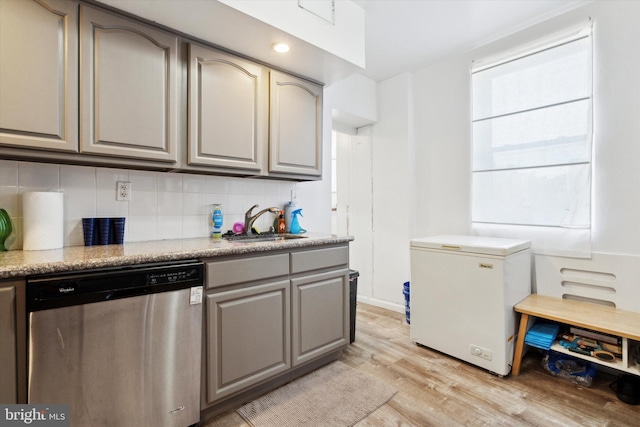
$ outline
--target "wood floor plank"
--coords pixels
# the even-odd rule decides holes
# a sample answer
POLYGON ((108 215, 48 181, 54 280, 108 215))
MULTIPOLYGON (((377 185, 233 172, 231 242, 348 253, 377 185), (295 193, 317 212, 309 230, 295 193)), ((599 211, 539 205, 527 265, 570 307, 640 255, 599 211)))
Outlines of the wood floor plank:
MULTIPOLYGON (((358 427, 391 426, 405 427, 512 426, 555 427, 640 427, 640 406, 629 405, 619 401, 609 386, 616 376, 602 372, 597 374, 591 387, 577 385, 549 374, 541 366, 541 354, 532 351, 524 357, 520 375, 516 377, 509 376, 502 378, 482 369, 412 342, 409 337, 409 328, 403 314, 360 303, 357 308, 356 341, 345 350, 342 361, 352 367, 376 376, 397 389, 398 393, 389 402, 356 425, 358 427)), ((236 412, 231 411, 205 423, 203 427, 243 427, 248 426, 236 412)))

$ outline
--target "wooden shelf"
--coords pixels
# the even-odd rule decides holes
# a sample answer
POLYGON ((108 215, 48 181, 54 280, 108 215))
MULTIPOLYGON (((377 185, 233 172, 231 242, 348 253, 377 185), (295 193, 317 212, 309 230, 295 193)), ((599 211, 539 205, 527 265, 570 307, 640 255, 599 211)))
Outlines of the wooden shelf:
POLYGON ((603 361, 593 357, 569 351, 557 343, 551 347, 552 350, 635 375, 640 375, 640 370, 629 361, 629 341, 640 341, 640 313, 622 310, 611 307, 580 301, 566 300, 554 297, 533 294, 529 296, 514 307, 515 312, 521 313, 520 325, 515 350, 512 374, 516 377, 519 373, 524 345, 524 339, 528 329, 529 317, 540 318, 560 323, 584 328, 620 337, 622 341, 622 349, 623 357, 621 361, 611 362, 603 361))
MULTIPOLYGON (((623 371, 628 371, 624 366, 623 361, 618 359, 614 362, 609 362, 600 360, 594 357, 570 351, 559 344, 554 343, 550 349, 559 353, 567 354, 568 355, 594 363, 605 366, 615 369, 623 371)), ((637 373, 636 369, 633 373, 637 373)))
POLYGON ((617 309, 613 307, 580 301, 568 300, 547 296, 532 294, 515 306, 515 311, 521 313, 562 323, 586 328, 618 336, 640 341, 640 313, 617 309))

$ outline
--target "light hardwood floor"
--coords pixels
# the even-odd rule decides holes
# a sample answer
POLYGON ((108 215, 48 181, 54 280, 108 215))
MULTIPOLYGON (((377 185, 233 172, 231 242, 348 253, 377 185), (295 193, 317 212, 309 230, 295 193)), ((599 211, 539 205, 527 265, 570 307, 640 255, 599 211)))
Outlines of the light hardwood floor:
MULTIPOLYGON (((597 374, 590 389, 550 375, 541 366, 541 355, 530 351, 524 358, 520 375, 501 378, 474 366, 415 344, 409 337, 409 328, 404 319, 404 315, 364 304, 357 304, 356 339, 346 350, 341 360, 351 366, 374 375, 397 388, 398 392, 389 402, 359 423, 356 427, 381 426, 563 426, 593 427, 598 426, 640 426, 640 406, 629 405, 619 401, 608 385, 617 378, 601 371, 597 374)), ((206 423, 204 427, 225 427, 248 426, 236 412, 230 411, 206 423)))

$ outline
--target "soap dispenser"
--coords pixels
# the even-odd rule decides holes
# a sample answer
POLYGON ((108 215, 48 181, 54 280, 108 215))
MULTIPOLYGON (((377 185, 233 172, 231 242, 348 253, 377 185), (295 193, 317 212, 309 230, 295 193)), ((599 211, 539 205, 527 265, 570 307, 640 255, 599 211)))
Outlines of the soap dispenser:
POLYGON ((214 204, 212 214, 212 223, 213 227, 212 236, 214 240, 221 240, 222 236, 223 215, 222 210, 222 204, 214 204))
POLYGON ((291 200, 285 204, 284 208, 285 230, 288 233, 292 232, 291 231, 292 217, 292 213, 295 209, 296 211, 296 206, 295 201, 291 200))
POLYGON ((278 223, 277 232, 281 234, 286 232, 286 228, 284 212, 283 210, 280 210, 277 220, 278 220, 278 223))

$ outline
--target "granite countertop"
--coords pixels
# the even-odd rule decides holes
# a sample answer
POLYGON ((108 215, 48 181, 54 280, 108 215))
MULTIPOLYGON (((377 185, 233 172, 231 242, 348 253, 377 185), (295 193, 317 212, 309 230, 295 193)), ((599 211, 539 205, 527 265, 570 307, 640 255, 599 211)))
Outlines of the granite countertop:
POLYGON ((121 245, 85 246, 66 247, 62 249, 35 251, 9 251, 0 253, 0 279, 4 279, 39 274, 145 263, 210 257, 287 249, 294 249, 353 241, 352 236, 338 236, 316 233, 306 233, 303 238, 298 238, 264 242, 250 242, 214 241, 210 238, 197 238, 126 243, 121 245))

